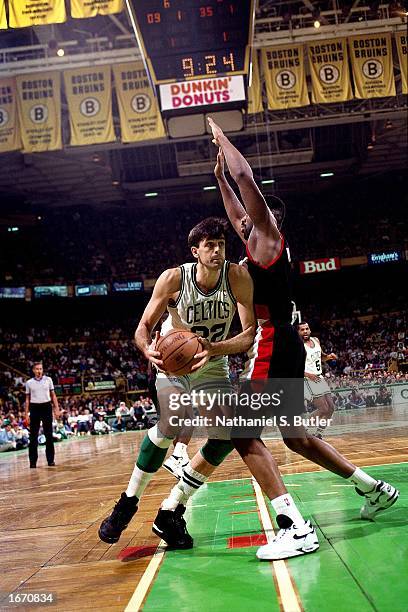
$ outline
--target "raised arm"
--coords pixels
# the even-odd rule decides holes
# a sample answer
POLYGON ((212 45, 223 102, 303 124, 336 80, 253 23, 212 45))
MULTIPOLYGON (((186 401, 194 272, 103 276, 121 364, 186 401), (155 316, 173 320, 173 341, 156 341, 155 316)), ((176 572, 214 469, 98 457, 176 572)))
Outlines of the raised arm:
POLYGON ((225 163, 224 155, 220 147, 217 156, 217 162, 214 171, 215 176, 217 179, 226 212, 231 223, 238 235, 243 239, 241 228, 241 222, 246 214, 245 210, 228 181, 225 175, 224 169, 225 163))
POLYGON ((167 307, 169 300, 173 294, 180 290, 181 284, 181 273, 179 268, 173 268, 163 272, 158 279, 154 287, 152 295, 145 309, 135 332, 135 344, 148 360, 160 367, 163 365, 160 353, 155 349, 157 341, 159 337, 159 332, 157 332, 154 340, 152 343, 151 336, 152 331, 167 307))
POLYGON ((222 150, 231 175, 238 186, 245 208, 255 227, 258 231, 277 241, 280 240, 280 233, 276 223, 276 220, 266 203, 254 180, 252 169, 244 157, 229 140, 218 125, 209 117, 208 120, 213 133, 214 138, 213 142, 219 146, 222 150))

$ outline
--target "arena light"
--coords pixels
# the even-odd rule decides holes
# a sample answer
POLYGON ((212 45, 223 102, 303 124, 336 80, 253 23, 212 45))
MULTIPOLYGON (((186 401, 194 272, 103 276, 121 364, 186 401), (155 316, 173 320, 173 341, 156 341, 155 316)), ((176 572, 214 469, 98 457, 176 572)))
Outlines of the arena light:
POLYGON ((112 180, 112 185, 114 186, 118 186, 120 185, 120 181, 118 180, 112 180))
POLYGON ((320 21, 317 18, 314 22, 314 28, 319 29, 321 25, 320 21))
POLYGON ((215 190, 218 188, 215 186, 204 186, 203 189, 205 191, 210 191, 215 190))
POLYGON ((64 57, 65 53, 64 49, 63 48, 59 48, 56 53, 57 53, 58 58, 59 57, 64 57))
POLYGON ((15 232, 19 231, 19 227, 14 226, 12 227, 8 227, 8 232, 15 232))
POLYGON ((325 177, 330 177, 334 176, 334 173, 332 172, 325 172, 320 174, 320 177, 324 178, 325 177))
POLYGON ((261 181, 261 184, 265 185, 266 184, 271 184, 275 183, 275 180, 273 179, 266 179, 261 181))
POLYGON ((145 197, 154 197, 158 196, 158 192, 147 192, 146 194, 145 192, 145 197))

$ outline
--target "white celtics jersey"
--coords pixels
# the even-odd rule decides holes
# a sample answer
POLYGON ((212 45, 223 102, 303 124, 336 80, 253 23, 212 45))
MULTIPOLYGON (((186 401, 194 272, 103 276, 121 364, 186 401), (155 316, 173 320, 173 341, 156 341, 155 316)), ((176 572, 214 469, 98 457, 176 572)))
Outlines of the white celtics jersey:
POLYGON ((163 335, 172 329, 187 329, 200 336, 206 338, 211 342, 223 341, 227 336, 236 308, 236 301, 231 290, 228 279, 228 274, 230 262, 226 261, 221 270, 219 280, 215 288, 207 294, 203 293, 199 288, 196 281, 197 263, 187 263, 180 266, 181 272, 181 289, 176 302, 170 302, 167 308, 169 315, 161 327, 161 334, 163 335))
POLYGON ((306 354, 305 371, 317 375, 322 375, 321 347, 319 342, 317 338, 312 337, 309 339, 313 342, 313 347, 311 347, 306 343, 304 343, 306 354))

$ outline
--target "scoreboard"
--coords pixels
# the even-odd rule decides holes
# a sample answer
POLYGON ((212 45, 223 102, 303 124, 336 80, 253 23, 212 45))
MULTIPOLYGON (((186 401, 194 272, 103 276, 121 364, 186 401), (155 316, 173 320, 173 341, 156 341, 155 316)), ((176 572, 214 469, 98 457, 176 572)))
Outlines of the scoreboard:
MULTIPOLYGON (((163 89, 167 97, 170 84, 204 80, 208 80, 211 92, 211 79, 228 78, 233 92, 240 91, 241 107, 245 104, 246 80, 250 69, 251 49, 254 20, 255 0, 126 0, 127 7, 135 33, 153 84, 158 88, 160 95, 163 84, 168 87, 163 89)), ((216 102, 225 106, 229 96, 219 97, 216 102)))

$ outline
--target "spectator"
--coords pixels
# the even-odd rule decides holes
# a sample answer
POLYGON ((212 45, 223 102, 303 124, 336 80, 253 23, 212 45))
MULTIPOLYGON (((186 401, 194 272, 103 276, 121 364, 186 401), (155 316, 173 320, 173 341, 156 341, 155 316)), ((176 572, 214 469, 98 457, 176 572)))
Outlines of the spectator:
POLYGON ((117 415, 113 423, 112 424, 112 430, 116 432, 121 432, 126 430, 126 428, 125 424, 121 415, 119 415, 121 414, 117 415))
POLYGON ((11 427, 9 419, 5 419, 0 427, 0 452, 15 450, 16 448, 16 439, 15 434, 11 427))
POLYGON ((92 417, 90 413, 89 409, 85 408, 80 411, 80 413, 77 418, 77 435, 81 436, 84 435, 91 435, 92 417))
POLYGON ((92 432, 95 435, 100 435, 109 434, 111 430, 111 428, 108 423, 104 420, 104 416, 101 414, 99 414, 98 419, 95 421, 92 432))

